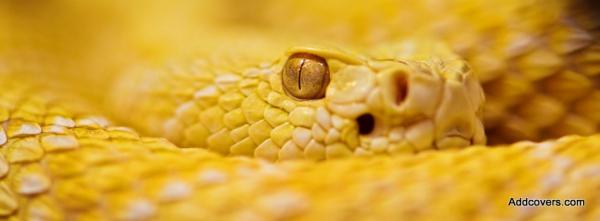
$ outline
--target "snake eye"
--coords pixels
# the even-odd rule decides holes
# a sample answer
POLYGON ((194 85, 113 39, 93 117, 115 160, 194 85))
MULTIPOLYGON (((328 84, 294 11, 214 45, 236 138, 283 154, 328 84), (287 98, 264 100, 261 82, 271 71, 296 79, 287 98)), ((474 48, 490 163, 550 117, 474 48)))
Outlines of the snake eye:
POLYGON ((319 99, 324 97, 326 88, 330 80, 328 64, 324 58, 312 54, 304 53, 298 53, 290 56, 284 66, 282 73, 282 80, 283 86, 287 93, 299 99, 319 99))

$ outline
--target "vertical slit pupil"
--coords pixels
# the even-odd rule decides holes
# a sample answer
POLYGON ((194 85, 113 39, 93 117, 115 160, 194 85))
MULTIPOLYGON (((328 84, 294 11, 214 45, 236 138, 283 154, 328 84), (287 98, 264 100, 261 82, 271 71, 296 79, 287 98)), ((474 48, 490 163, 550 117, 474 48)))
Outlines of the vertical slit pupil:
POLYGON ((302 89, 301 85, 302 71, 306 61, 306 59, 302 59, 300 67, 298 71, 298 89, 300 90, 302 89))
POLYGON ((361 135, 365 135, 370 133, 374 130, 375 122, 373 115, 369 114, 362 114, 364 115, 360 115, 356 120, 357 123, 359 128, 359 132, 361 135))

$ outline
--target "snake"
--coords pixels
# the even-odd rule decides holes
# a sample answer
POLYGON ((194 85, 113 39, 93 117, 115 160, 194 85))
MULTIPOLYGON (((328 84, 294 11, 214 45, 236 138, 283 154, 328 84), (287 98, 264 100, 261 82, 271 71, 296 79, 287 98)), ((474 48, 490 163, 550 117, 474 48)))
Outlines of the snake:
POLYGON ((591 2, 561 0, 547 3, 536 0, 495 2, 474 0, 430 1, 270 1, 101 1, 85 3, 71 0, 42 3, 7 1, 0 5, 0 135, 0 218, 4 220, 440 220, 596 220, 600 218, 600 134, 600 59, 599 22, 591 2))

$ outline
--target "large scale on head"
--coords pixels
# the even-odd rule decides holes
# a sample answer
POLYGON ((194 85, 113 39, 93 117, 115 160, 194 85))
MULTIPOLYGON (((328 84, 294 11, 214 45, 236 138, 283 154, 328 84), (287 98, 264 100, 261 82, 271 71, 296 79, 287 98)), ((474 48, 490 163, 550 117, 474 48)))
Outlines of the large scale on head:
MULTIPOLYGON (((430 149, 460 148, 474 144, 485 144, 485 136, 481 119, 483 100, 483 93, 477 81, 470 73, 465 63, 440 44, 414 44, 407 42, 375 48, 357 54, 326 47, 293 47, 273 62, 227 73, 216 71, 202 72, 205 83, 194 86, 193 98, 187 102, 175 103, 176 107, 162 109, 173 109, 167 117, 158 118, 164 127, 151 133, 166 135, 171 140, 181 145, 205 147, 226 155, 247 155, 272 160, 303 159, 320 160, 355 155, 413 153, 430 149)), ((157 101, 166 97, 145 94, 139 90, 135 97, 157 101)), ((159 74, 156 84, 164 84, 172 78, 159 74)), ((151 107, 137 107, 141 110, 161 109, 155 105, 151 107)), ((128 80, 132 81, 149 83, 148 79, 128 80)))

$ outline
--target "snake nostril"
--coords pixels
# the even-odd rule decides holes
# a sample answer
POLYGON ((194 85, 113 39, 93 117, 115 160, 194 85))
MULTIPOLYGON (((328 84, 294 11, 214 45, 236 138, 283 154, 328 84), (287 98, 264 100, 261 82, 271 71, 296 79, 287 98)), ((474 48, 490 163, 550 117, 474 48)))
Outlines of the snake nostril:
POLYGON ((406 98, 408 94, 408 86, 409 88, 408 81, 405 75, 396 75, 394 76, 395 96, 395 102, 397 105, 402 103, 406 98))
POLYGON ((373 115, 366 113, 368 114, 363 114, 356 118, 356 122, 357 122, 359 128, 359 132, 361 135, 365 135, 370 133, 374 130, 375 122, 373 115))

